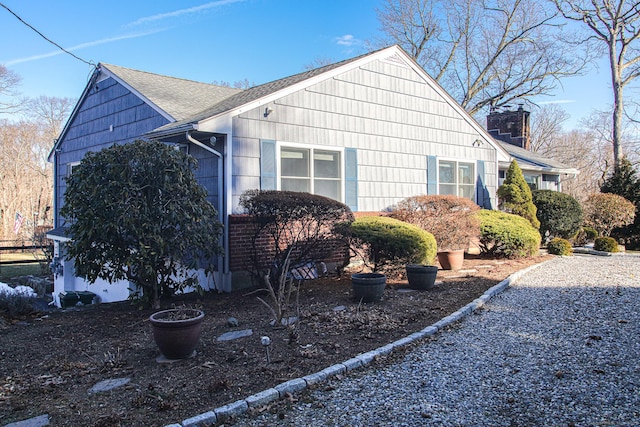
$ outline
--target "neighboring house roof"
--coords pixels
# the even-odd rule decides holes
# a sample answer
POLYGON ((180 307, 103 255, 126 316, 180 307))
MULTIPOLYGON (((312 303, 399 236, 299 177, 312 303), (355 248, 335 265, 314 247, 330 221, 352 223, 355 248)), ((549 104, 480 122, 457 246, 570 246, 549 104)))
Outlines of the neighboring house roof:
POLYGON ((162 112, 168 114, 172 120, 179 121, 191 117, 214 104, 244 91, 239 89, 188 80, 145 72, 108 64, 100 63, 98 69, 105 70, 107 75, 111 76, 133 92, 144 98, 162 112))
POLYGON ((521 169, 541 171, 542 172, 548 172, 577 175, 579 171, 555 160, 543 156, 536 153, 508 143, 497 140, 496 141, 511 157, 517 161, 521 169))

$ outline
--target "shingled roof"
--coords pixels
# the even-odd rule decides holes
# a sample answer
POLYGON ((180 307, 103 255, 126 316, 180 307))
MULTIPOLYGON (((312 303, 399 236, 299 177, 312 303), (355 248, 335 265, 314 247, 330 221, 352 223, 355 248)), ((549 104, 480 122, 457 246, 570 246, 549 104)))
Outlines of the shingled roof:
POLYGON ((155 130, 160 132, 165 131, 191 123, 196 123, 201 120, 216 116, 262 98, 306 80, 367 56, 371 55, 372 51, 357 57, 348 59, 318 68, 306 71, 244 90, 226 98, 198 112, 190 117, 163 126, 155 130))
POLYGON ((176 121, 181 121, 187 119, 227 98, 242 92, 242 90, 234 88, 199 82, 167 76, 122 67, 109 64, 102 63, 98 65, 115 76, 123 84, 129 87, 168 114, 176 121))
POLYGON ((568 166, 558 161, 543 156, 539 154, 502 141, 496 140, 496 141, 511 157, 516 159, 521 168, 533 169, 537 170, 570 174, 576 174, 580 172, 576 169, 568 166))

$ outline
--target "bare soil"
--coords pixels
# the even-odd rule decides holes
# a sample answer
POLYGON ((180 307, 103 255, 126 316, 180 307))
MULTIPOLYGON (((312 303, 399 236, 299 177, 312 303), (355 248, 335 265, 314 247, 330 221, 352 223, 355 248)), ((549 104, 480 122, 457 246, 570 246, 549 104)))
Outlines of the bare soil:
POLYGON ((547 260, 548 255, 522 260, 492 260, 469 256, 461 272, 439 271, 436 287, 432 290, 407 292, 407 281, 390 279, 381 303, 359 304, 352 296, 349 276, 324 278, 303 283, 300 289, 298 309, 293 309, 291 315, 300 315, 294 327, 270 326, 271 313, 247 290, 226 294, 212 294, 197 298, 190 296, 164 302, 166 308, 181 304, 205 310, 206 314, 202 335, 194 357, 169 364, 157 363, 159 353, 154 343, 149 320, 152 310, 139 310, 126 302, 59 310, 26 319, 0 320, 0 425, 48 414, 52 426, 162 426, 174 423, 246 397, 290 379, 301 377, 389 343, 422 329, 462 307, 511 274, 526 267, 547 260), (130 377, 128 384, 107 392, 89 393, 90 389, 102 380, 130 377), (252 329, 252 336, 229 341, 217 341, 217 337, 229 331, 252 329), (262 335, 271 337, 270 364, 260 341, 262 335), (230 317, 238 319, 238 327, 227 326, 230 317))

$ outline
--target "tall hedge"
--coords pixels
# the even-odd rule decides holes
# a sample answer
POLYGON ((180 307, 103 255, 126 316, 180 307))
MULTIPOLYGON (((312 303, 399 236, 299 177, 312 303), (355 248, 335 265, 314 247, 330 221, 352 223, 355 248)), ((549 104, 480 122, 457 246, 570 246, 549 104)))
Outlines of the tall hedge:
POLYGON ((498 189, 497 193, 500 203, 500 208, 506 212, 520 216, 528 220, 534 228, 539 229, 541 223, 536 216, 537 209, 533 202, 531 190, 529 186, 526 182, 523 174, 516 160, 513 160, 510 165, 507 171, 504 183, 498 189))
POLYGON ((480 248, 483 253, 493 256, 512 258, 519 258, 532 256, 538 253, 539 248, 541 241, 540 233, 525 219, 517 215, 510 214, 499 211, 483 209, 477 213, 480 219, 480 248))
POLYGON ((547 242, 556 236, 564 239, 568 239, 576 235, 579 230, 583 220, 583 211, 578 201, 570 195, 550 190, 534 190, 532 193, 533 202, 537 209, 537 217, 540 222, 540 233, 547 242))

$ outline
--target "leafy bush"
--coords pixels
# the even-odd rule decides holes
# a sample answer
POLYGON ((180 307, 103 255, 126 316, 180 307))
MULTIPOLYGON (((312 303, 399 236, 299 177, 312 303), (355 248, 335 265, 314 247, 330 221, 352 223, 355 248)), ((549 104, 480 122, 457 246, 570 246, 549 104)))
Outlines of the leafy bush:
POLYGON ((363 246, 365 260, 372 266, 373 271, 379 271, 385 269, 397 269, 402 268, 407 264, 433 264, 436 253, 436 241, 432 234, 416 226, 393 218, 392 217, 360 217, 350 225, 349 231, 350 236, 363 246))
POLYGON ((594 245, 594 249, 598 251, 609 252, 614 253, 619 251, 618 242, 614 238, 605 236, 603 237, 599 237, 595 239, 594 245))
POLYGON ((607 193, 598 193, 590 196, 584 203, 585 223, 598 231, 601 236, 609 236, 611 232, 614 228, 626 226, 633 222, 635 215, 635 208, 634 204, 619 195, 607 193))
POLYGON ((573 251, 571 244, 568 240, 562 238, 556 237, 551 240, 547 245, 547 249, 549 254, 556 255, 561 255, 565 256, 570 255, 574 252, 573 251))
POLYGON ((522 217, 528 220, 534 228, 539 229, 540 223, 536 216, 537 209, 533 202, 531 190, 529 186, 526 182, 523 174, 516 160, 512 160, 503 184, 498 189, 497 194, 499 198, 500 209, 504 210, 505 212, 514 214, 522 217))
POLYGON ((480 248, 483 253, 493 256, 501 256, 509 258, 515 258, 526 257, 535 255, 538 251, 541 240, 539 232, 531 225, 529 221, 517 215, 491 210, 483 210, 477 213, 480 219, 480 248))
POLYGON ((550 190, 536 190, 532 192, 532 199, 537 208, 537 218, 540 222, 540 233, 546 239, 550 239, 554 237, 560 237, 566 239, 573 237, 579 230, 583 220, 583 214, 582 209, 578 201, 570 195, 550 190))
POLYGON ((467 249, 471 240, 479 235, 479 220, 474 214, 481 208, 469 199, 451 195, 421 195, 407 198, 398 203, 397 207, 391 212, 391 217, 413 224, 431 233, 435 237, 439 251, 467 249))
POLYGON ((99 279, 109 281, 128 280, 136 284, 142 292, 142 297, 136 291, 131 298, 159 309, 159 298, 192 286, 200 288, 196 270, 201 265, 207 273, 213 270, 215 257, 223 251, 218 244, 222 229, 216 210, 207 200, 207 191, 197 182, 193 169, 197 166, 194 158, 163 143, 138 140, 127 144, 116 144, 100 151, 87 154, 68 178, 61 215, 66 219, 72 239, 65 245, 68 255, 75 259, 75 272, 92 283, 99 279))

